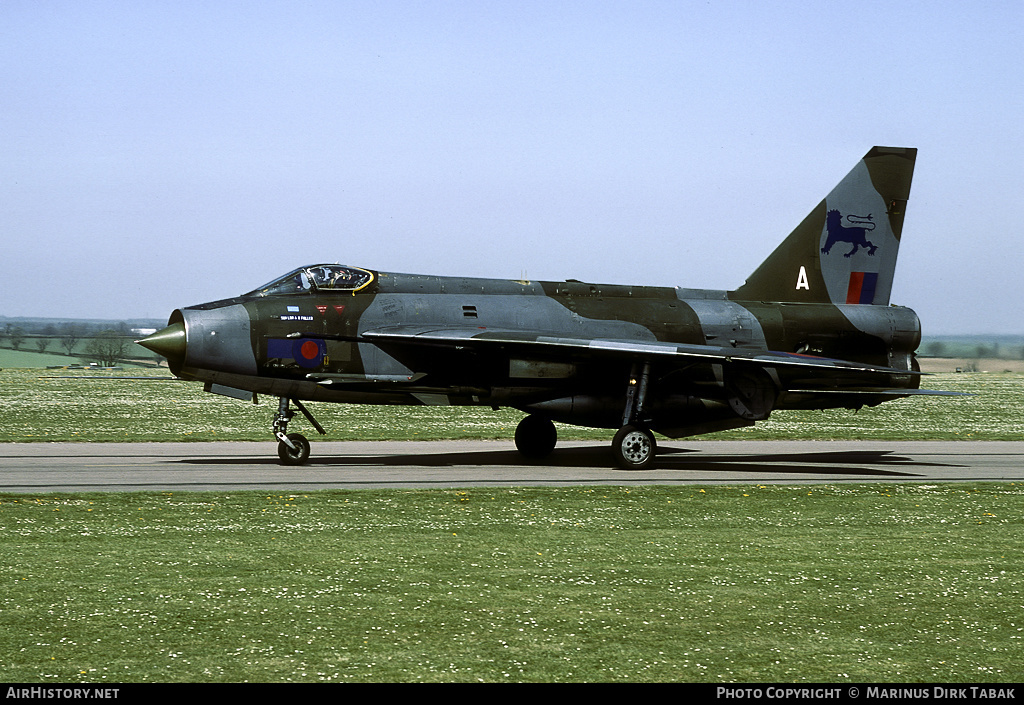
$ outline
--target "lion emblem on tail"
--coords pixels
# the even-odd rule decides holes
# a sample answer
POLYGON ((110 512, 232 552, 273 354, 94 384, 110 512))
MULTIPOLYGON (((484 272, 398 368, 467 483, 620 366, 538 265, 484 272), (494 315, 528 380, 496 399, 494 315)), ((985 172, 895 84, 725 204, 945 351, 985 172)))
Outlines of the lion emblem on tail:
POLYGON ((827 238, 825 244, 821 249, 821 253, 829 254, 834 244, 841 242, 851 243, 853 247, 844 257, 849 258, 862 247, 868 249, 868 255, 874 255, 878 247, 866 239, 866 233, 874 230, 876 225, 872 220, 872 213, 867 216, 847 215, 844 219, 852 225, 844 225, 842 213, 834 209, 827 212, 826 222, 827 238))

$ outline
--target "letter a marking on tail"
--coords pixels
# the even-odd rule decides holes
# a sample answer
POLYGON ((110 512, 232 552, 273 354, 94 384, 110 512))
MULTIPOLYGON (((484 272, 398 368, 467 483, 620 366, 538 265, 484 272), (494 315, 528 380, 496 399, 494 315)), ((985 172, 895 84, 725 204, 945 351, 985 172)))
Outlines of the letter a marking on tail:
POLYGON ((801 265, 799 271, 798 277, 795 289, 797 290, 803 289, 808 290, 810 289, 807 275, 806 271, 805 266, 801 265))

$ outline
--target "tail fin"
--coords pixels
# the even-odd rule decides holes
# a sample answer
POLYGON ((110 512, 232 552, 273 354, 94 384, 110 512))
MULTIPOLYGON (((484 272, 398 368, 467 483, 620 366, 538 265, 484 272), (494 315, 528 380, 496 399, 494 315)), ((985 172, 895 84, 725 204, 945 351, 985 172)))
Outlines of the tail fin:
POLYGON ((755 271, 742 286, 728 295, 734 300, 887 305, 889 301, 906 206, 909 195, 917 149, 875 146, 755 271))

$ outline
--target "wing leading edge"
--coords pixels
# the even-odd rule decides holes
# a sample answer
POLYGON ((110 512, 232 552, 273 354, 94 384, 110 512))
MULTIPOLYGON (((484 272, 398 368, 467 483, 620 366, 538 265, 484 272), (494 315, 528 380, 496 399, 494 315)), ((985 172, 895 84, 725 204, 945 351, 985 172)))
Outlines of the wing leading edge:
POLYGON ((681 365, 701 363, 746 364, 780 368, 920 376, 920 372, 864 364, 837 359, 781 352, 652 341, 577 338, 539 335, 508 330, 398 326, 365 331, 358 339, 364 342, 439 347, 515 348, 518 352, 529 351, 545 356, 566 357, 618 358, 625 360, 652 360, 673 361, 681 365))

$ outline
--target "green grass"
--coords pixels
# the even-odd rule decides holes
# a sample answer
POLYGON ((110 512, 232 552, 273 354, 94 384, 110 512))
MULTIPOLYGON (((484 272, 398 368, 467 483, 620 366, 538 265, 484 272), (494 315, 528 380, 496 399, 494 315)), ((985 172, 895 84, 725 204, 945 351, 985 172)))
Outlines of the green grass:
POLYGON ((1024 612, 1021 504, 1024 486, 1005 484, 684 487, 339 491, 294 495, 255 493, 0 495, 0 682, 266 681, 445 681, 1020 682, 1024 677, 1024 612))
MULTIPOLYGON (((782 486, 330 491, 299 495, 255 493, 0 495, 0 680, 9 682, 266 681, 447 681, 1019 682, 1024 676, 1024 598, 1021 591, 1021 485, 1011 484, 782 486)), ((256 406, 204 393, 197 383, 119 381, 101 373, 72 373, 87 379, 59 379, 39 369, 0 371, 0 407, 7 411, 0 441, 267 440, 273 404, 256 406)), ((1024 375, 930 376, 929 387, 977 393, 970 398, 902 400, 859 412, 787 412, 753 428, 711 438, 1021 439, 1024 429, 1024 375)), ((510 438, 521 413, 465 408, 320 405, 313 409, 336 439, 510 438)), ((563 427, 562 437, 606 437, 609 432, 563 427)))
MULTIPOLYGON (((0 433, 0 442, 100 441, 268 440, 276 403, 273 399, 255 405, 203 392, 200 383, 117 380, 118 373, 6 369, 0 372, 0 406, 7 412, 0 433), (76 375, 75 379, 58 378, 64 374, 76 375)), ((722 439, 1018 440, 1024 437, 1024 374, 940 374, 925 378, 930 388, 974 393, 973 397, 903 399, 859 411, 777 412, 756 427, 704 437, 722 439)), ((521 412, 474 407, 386 407, 311 403, 310 408, 328 431, 330 440, 434 439, 511 439, 521 412)), ((561 439, 611 439, 610 431, 560 427, 561 439)), ((315 436, 302 416, 297 416, 292 428, 315 436)), ((134 370, 126 374, 159 377, 168 373, 155 370, 134 370)))
POLYGON ((77 364, 82 364, 80 358, 69 356, 54 352, 40 353, 36 351, 24 350, 15 350, 0 348, 0 368, 23 368, 72 365, 77 364))

